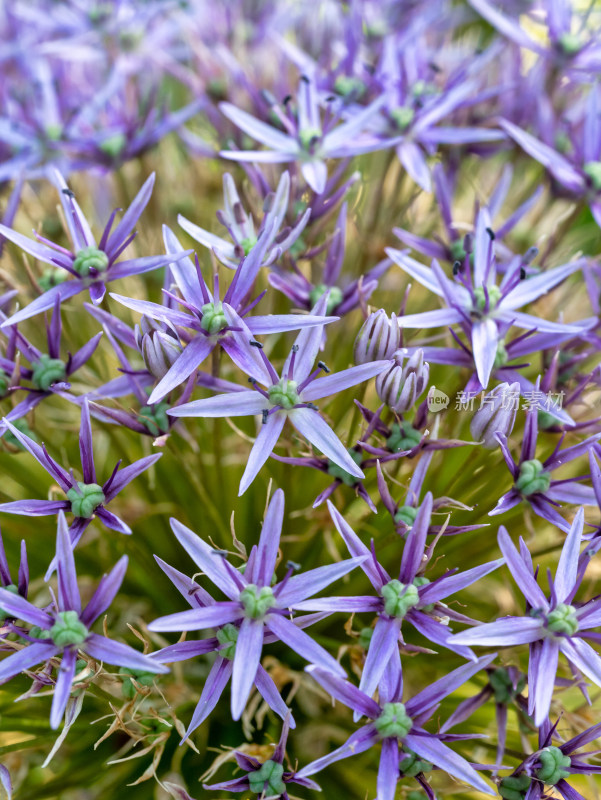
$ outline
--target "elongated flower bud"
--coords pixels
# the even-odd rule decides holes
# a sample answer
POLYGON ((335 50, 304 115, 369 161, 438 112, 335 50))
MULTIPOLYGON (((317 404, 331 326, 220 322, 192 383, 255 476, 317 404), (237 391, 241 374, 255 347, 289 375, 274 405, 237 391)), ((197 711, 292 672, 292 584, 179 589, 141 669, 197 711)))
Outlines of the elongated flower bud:
POLYGON ((159 380, 163 377, 182 352, 182 347, 174 332, 164 325, 143 315, 139 326, 136 326, 136 342, 140 353, 149 372, 159 380))
POLYGON ((416 350, 409 358, 401 348, 394 355, 394 364, 387 370, 379 375, 376 380, 376 390, 381 400, 397 413, 404 413, 410 410, 427 387, 429 376, 429 363, 424 361, 422 349, 416 350))
POLYGON ((481 405, 472 418, 470 426, 471 433, 475 441, 482 441, 485 448, 492 449, 497 447, 498 443, 495 437, 495 433, 501 433, 507 436, 513 431, 517 409, 519 405, 520 388, 517 382, 510 384, 505 382, 497 386, 482 398, 481 405))
POLYGON ((389 317, 384 310, 380 309, 369 316, 365 321, 356 338, 354 348, 354 357, 356 364, 362 364, 377 360, 391 358, 400 345, 400 330, 394 313, 389 317))

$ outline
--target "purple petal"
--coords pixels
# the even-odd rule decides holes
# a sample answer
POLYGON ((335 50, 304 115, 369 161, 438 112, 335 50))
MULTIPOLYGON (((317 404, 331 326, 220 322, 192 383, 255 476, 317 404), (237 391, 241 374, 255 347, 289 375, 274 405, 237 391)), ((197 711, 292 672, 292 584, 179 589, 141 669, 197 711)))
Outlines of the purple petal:
POLYGON ((81 621, 88 627, 102 614, 108 609, 119 590, 125 575, 128 563, 128 557, 123 555, 108 575, 103 575, 99 582, 96 590, 80 616, 81 621))
POLYGON ((381 748, 381 752, 377 780, 377 794, 378 800, 394 800, 399 773, 399 747, 398 740, 393 738, 387 738, 382 741, 381 748))
POLYGON ((13 325, 52 308, 54 304, 56 297, 59 296, 62 302, 83 291, 86 287, 84 281, 76 279, 65 282, 51 288, 22 309, 18 311, 0 325, 3 328, 9 325, 13 325))
POLYGON ((108 503, 127 485, 151 466, 160 458, 162 454, 149 455, 118 471, 108 490, 105 490, 105 502, 108 503))
POLYGON ((255 390, 244 390, 246 391, 228 393, 183 404, 168 410, 169 416, 182 417, 213 417, 244 416, 260 414, 262 410, 269 407, 268 400, 255 390))
POLYGON ((261 656, 263 641, 263 622, 258 620, 245 618, 240 626, 236 645, 233 666, 231 694, 231 711, 233 720, 238 720, 242 715, 252 687, 254 683, 261 656))
POLYGON ((88 399, 84 396, 81 407, 81 420, 79 438, 80 452, 84 483, 96 483, 96 475, 94 466, 92 436, 91 424, 88 399))
POLYGON ((563 653, 582 673, 588 677, 596 684, 601 687, 601 658, 589 644, 579 637, 575 636, 570 638, 562 638, 560 648, 563 653))
POLYGON ((473 352, 478 378, 483 388, 487 388, 497 353, 499 334, 496 323, 493 319, 488 318, 473 323, 471 336, 473 352))
MULTIPOLYGON (((381 574, 374 565, 369 548, 365 545, 330 501, 327 502, 329 511, 336 528, 344 540, 352 557, 365 556, 369 557, 361 564, 361 568, 366 574, 375 589, 379 592, 382 587, 384 582, 381 574)), ((390 580, 389 576, 385 576, 387 580, 390 580)))
MULTIPOLYGON (((255 678, 255 684, 257 689, 270 708, 284 720, 290 715, 290 710, 284 702, 280 695, 276 685, 271 677, 261 665, 259 664, 255 678)), ((290 717, 290 727, 295 728, 294 720, 290 717)))
MULTIPOLYGON (((366 555, 361 557, 344 560, 337 563, 316 568, 292 577, 287 581, 283 590, 277 594, 279 608, 295 608, 296 604, 317 593, 335 581, 347 574, 366 560, 366 555)), ((270 585, 268 581, 260 585, 270 585)))
POLYGON ((503 565, 505 559, 497 559, 457 574, 453 574, 446 577, 443 575, 441 579, 435 583, 425 586, 422 592, 420 590, 420 605, 427 605, 441 600, 468 586, 503 565))
POLYGON ((405 584, 412 583, 423 562, 423 557, 432 510, 433 498, 431 492, 428 492, 419 508, 414 524, 407 534, 402 556, 399 578, 405 584))
POLYGON ((259 471, 271 454, 278 440, 285 423, 287 415, 279 410, 270 415, 265 423, 262 423, 257 437, 250 452, 248 461, 240 482, 238 497, 241 496, 248 488, 255 478, 259 471))
MULTIPOLYGON (((348 757, 359 754, 368 750, 378 741, 378 735, 374 725, 367 725, 354 732, 341 747, 318 759, 306 766, 297 773, 297 776, 302 778, 317 773, 329 765, 335 762, 348 757)), ((312 673, 318 682, 322 681, 312 673)))
POLYGON ((387 360, 380 360, 352 367, 331 375, 316 380, 309 384, 302 392, 302 400, 312 402, 339 392, 377 376, 385 369, 390 366, 392 362, 387 360))
POLYGON ((95 512, 95 517, 101 521, 108 528, 116 531, 125 535, 131 535, 132 533, 131 529, 118 517, 113 513, 107 509, 102 507, 98 507, 95 512))
POLYGON ((556 572, 554 584, 557 604, 565 602, 573 595, 576 584, 580 551, 584 521, 584 512, 580 507, 573 521, 563 546, 556 572))
POLYGON ((451 637, 451 641, 458 644, 486 646, 508 646, 533 642, 537 641, 543 637, 543 632, 540 620, 530 617, 514 617, 508 616, 491 623, 484 624, 462 632, 451 637))
POLYGON ((168 668, 151 658, 143 655, 128 645, 91 633, 87 638, 83 649, 94 659, 113 665, 125 667, 137 671, 143 671, 161 673, 169 672, 168 668))
POLYGON ((438 680, 417 694, 412 696, 406 704, 407 712, 410 716, 421 714, 432 708, 448 695, 493 661, 497 654, 493 654, 480 658, 476 661, 468 663, 454 670, 444 677, 438 680))
MULTIPOLYGON (((186 380, 205 360, 215 346, 215 342, 210 337, 198 334, 185 348, 153 390, 147 403, 153 404, 158 402, 186 380)), ((175 412, 195 404, 189 403, 177 407, 177 409, 170 409, 171 415, 178 416, 175 412)))
POLYGON ((58 581, 58 603, 60 611, 75 610, 79 615, 81 611, 81 603, 70 535, 64 513, 60 511, 58 517, 57 540, 56 548, 58 581))
POLYGON ((119 223, 110 236, 106 247, 106 251, 110 258, 118 250, 134 227, 150 199, 155 181, 155 173, 153 172, 145 182, 130 205, 119 223))
POLYGON ((534 722, 536 726, 542 725, 548 718, 557 670, 559 650, 559 641, 555 638, 547 637, 542 640, 540 649, 538 667, 536 671, 534 685, 530 685, 529 692, 533 702, 529 698, 529 713, 534 712, 534 722))
POLYGON ((374 700, 348 681, 330 672, 315 666, 307 666, 306 672, 311 675, 330 696, 353 710, 370 719, 375 719, 381 714, 381 708, 374 700))
POLYGON ((161 617, 149 623, 148 627, 152 632, 175 631, 194 631, 217 627, 235 621, 243 616, 243 611, 239 602, 229 602, 223 601, 207 607, 188 610, 161 617))
POLYGON ((185 735, 186 738, 198 727, 205 721, 215 707, 221 696, 226 685, 232 674, 232 662, 219 656, 211 668, 211 669, 204 684, 202 692, 185 735))
POLYGON ((35 642, 3 659, 0 663, 0 683, 3 683, 22 672, 48 660, 55 655, 58 651, 55 645, 51 642, 35 642))
POLYGON ((70 696, 73 678, 75 674, 77 657, 77 650, 74 648, 68 648, 64 652, 58 672, 51 709, 50 720, 50 725, 52 729, 57 729, 64 715, 65 709, 70 696))
POLYGON ((400 621, 381 616, 376 623, 370 643, 361 678, 359 689, 370 698, 375 691, 394 651, 398 647, 400 627, 400 621))
POLYGON ((0 512, 28 516, 44 516, 53 515, 62 510, 67 511, 70 509, 70 503, 66 501, 53 501, 33 500, 26 500, 16 501, 0 504, 0 512))
POLYGON ((287 413, 290 420, 296 429, 312 444, 316 447, 327 457, 336 464, 354 476, 361 479, 365 477, 363 473, 349 455, 347 451, 330 427, 316 411, 306 408, 296 408, 287 413))
POLYGON ((250 581, 255 583, 259 586, 269 586, 273 577, 279 546, 284 514, 284 494, 282 490, 277 489, 271 500, 265 516, 258 545, 256 561, 256 566, 251 575, 247 576, 250 581))
POLYGON ((426 759, 456 778, 469 784, 487 795, 495 794, 486 783, 470 765, 467 761, 453 751, 433 736, 429 735, 419 736, 410 734, 404 738, 405 744, 417 753, 421 758, 426 759))
POLYGON ((0 587, 0 608, 11 616, 43 629, 48 629, 52 626, 53 622, 52 618, 44 611, 37 608, 24 598, 5 589, 0 587))
POLYGON ((308 661, 338 675, 345 675, 344 671, 338 662, 331 656, 307 634, 286 618, 272 613, 267 616, 265 620, 267 627, 285 644, 308 661))
POLYGON ((548 609, 548 602, 544 594, 538 585, 532 573, 525 564, 523 559, 516 549, 512 542, 506 529, 501 525, 498 534, 498 540, 499 546, 509 569, 520 590, 532 608, 539 608, 548 609))

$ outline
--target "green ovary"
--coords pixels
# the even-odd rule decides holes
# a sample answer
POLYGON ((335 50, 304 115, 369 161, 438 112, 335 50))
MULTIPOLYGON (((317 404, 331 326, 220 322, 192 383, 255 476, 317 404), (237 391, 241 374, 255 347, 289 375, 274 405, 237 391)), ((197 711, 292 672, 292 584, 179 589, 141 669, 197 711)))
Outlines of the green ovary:
MULTIPOLYGON (((339 480, 346 485, 351 487, 357 484, 360 479, 352 475, 341 467, 328 459, 328 464, 327 473, 333 477, 339 480)), ((350 456, 358 466, 361 462, 362 458, 361 454, 356 451, 351 449, 348 452, 350 456)))
POLYGON ((38 389, 44 391, 48 391, 51 385, 64 380, 66 376, 66 366, 64 362, 59 359, 53 358, 46 354, 42 354, 39 360, 33 365, 32 374, 32 383, 38 389))
POLYGON ((90 518, 97 507, 104 503, 105 497, 102 487, 95 483, 87 484, 81 482, 77 482, 77 487, 70 488, 67 492, 67 497, 71 504, 71 509, 75 516, 83 518, 90 518))
POLYGON ((406 754, 399 764, 399 768, 404 777, 415 777, 419 774, 431 771, 433 769, 433 765, 430 761, 423 760, 413 751, 405 747, 404 751, 406 754))
POLYGON ((312 308, 324 294, 329 290, 329 296, 326 307, 326 313, 327 315, 331 314, 342 301, 343 297, 343 292, 338 286, 328 286, 325 284, 319 284, 312 289, 309 294, 309 298, 312 308))
POLYGON ((488 294, 488 308, 489 312, 495 308, 501 297, 501 292, 500 288, 494 285, 486 287, 486 293, 484 287, 479 286, 474 289, 474 309, 480 312, 484 311, 486 307, 487 296, 488 294))
POLYGON ((497 349, 493 365, 493 369, 498 369, 506 365, 509 359, 507 351, 503 342, 498 342, 497 349))
POLYGON ((274 406, 278 406, 285 409, 291 409, 301 401, 297 391, 297 382, 286 378, 282 378, 275 384, 267 389, 270 403, 274 406))
POLYGON ((303 149, 308 152, 315 141, 320 139, 322 134, 320 130, 316 128, 307 128, 299 131, 299 139, 303 149))
POLYGON ((494 692, 495 702, 498 704, 506 704, 513 700, 517 694, 521 692, 525 685, 525 678, 520 678, 517 685, 514 690, 513 682, 510 675, 506 669, 502 668, 498 668, 491 673, 489 677, 489 682, 494 692))
POLYGON ((532 778, 524 773, 518 776, 509 776, 502 779, 498 787, 499 795, 506 800, 523 800, 524 797, 532 782, 532 778))
POLYGON ((582 48, 582 42, 577 34, 566 32, 559 37, 559 45, 565 54, 571 56, 576 55, 582 48))
POLYGON ((562 634, 569 636, 575 635, 579 628, 579 624, 576 615, 576 610, 573 606, 562 603, 559 603, 556 608, 547 615, 547 629, 553 633, 562 634))
POLYGON ((402 739, 410 732, 412 725, 412 720, 408 715, 403 704, 399 702, 391 702, 385 704, 379 717, 373 721, 379 735, 383 738, 393 738, 402 739))
POLYGON ((249 237, 242 239, 239 243, 243 250, 245 256, 247 256, 250 252, 257 242, 257 238, 253 236, 254 237, 249 237))
POLYGON ((398 452, 411 449, 416 446, 421 442, 422 436, 421 432, 414 428, 407 422, 402 422, 401 424, 395 423, 391 426, 391 433, 386 442, 388 449, 392 452, 398 452))
POLYGON ((334 88, 336 92, 344 97, 347 97, 352 94, 358 99, 365 93, 365 84, 360 79, 353 76, 339 75, 335 81, 334 88))
POLYGON ((359 634, 358 641, 359 644, 363 649, 368 650, 375 629, 366 627, 361 630, 359 634))
POLYGON ((272 589, 268 587, 258 588, 255 584, 250 584, 241 591, 240 600, 242 604, 247 618, 260 619, 264 617, 267 613, 275 604, 275 600, 272 589))
POLYGON ((88 630, 85 625, 81 622, 76 611, 71 610, 69 611, 59 612, 54 624, 49 631, 50 637, 57 647, 63 648, 69 645, 80 645, 84 642, 88 635, 88 630))
POLYGON ((227 327, 228 324, 221 303, 210 303, 212 302, 203 305, 201 309, 202 313, 201 328, 210 334, 215 334, 227 327))
MULTIPOLYGON (((1 588, 12 594, 17 595, 19 594, 17 586, 13 584, 9 584, 1 588)), ((0 608, 0 623, 6 619, 12 616, 9 612, 7 612, 0 608)))
POLYGON ((151 406, 143 406, 138 415, 138 421, 147 428, 148 431, 155 437, 169 432, 169 419, 167 412, 169 405, 165 401, 151 406))
POLYGON ((259 795, 264 794, 265 797, 281 796, 286 790, 286 786, 282 778, 284 771, 283 765, 272 760, 268 760, 261 765, 260 769, 254 772, 248 773, 249 787, 252 792, 259 795))
POLYGON ((398 509, 394 516, 395 523, 403 523, 409 527, 411 527, 415 521, 418 511, 418 509, 408 505, 404 505, 398 509))
POLYGON ((409 127, 413 120, 415 114, 414 110, 408 107, 399 107, 394 109, 389 113, 399 131, 404 131, 409 127))
POLYGON ((48 291, 50 288, 66 281, 68 277, 68 273, 65 270, 49 268, 44 271, 38 281, 40 288, 44 291, 48 291))
POLYGON ((590 180, 593 187, 596 191, 601 191, 601 161, 593 161, 584 165, 583 170, 584 172, 590 180))
POLYGON ((545 472, 542 464, 537 458, 521 463, 518 479, 515 483, 515 488, 523 494, 527 496, 536 493, 544 493, 549 489, 551 478, 549 474, 545 472))
POLYGON ((388 616, 400 619, 404 618, 408 611, 419 603, 418 588, 412 584, 407 585, 402 583, 397 579, 393 579, 382 587, 381 594, 384 601, 384 611, 388 616))
POLYGON ((72 266, 75 271, 82 277, 86 277, 90 275, 91 269, 101 273, 107 269, 109 262, 107 254, 103 251, 93 246, 88 246, 78 251, 72 266))
POLYGON ((231 623, 228 623, 217 631, 216 638, 222 647, 218 652, 220 656, 229 660, 233 660, 235 653, 236 645, 239 631, 237 627, 231 623))
POLYGON ((107 138, 99 144, 99 149, 111 158, 117 158, 124 150, 127 144, 127 137, 122 133, 117 133, 107 138))
POLYGON ((540 751, 539 758, 542 766, 536 770, 536 777, 540 780, 549 785, 555 785, 561 780, 569 776, 570 774, 571 759, 558 748, 554 746, 549 746, 540 751))

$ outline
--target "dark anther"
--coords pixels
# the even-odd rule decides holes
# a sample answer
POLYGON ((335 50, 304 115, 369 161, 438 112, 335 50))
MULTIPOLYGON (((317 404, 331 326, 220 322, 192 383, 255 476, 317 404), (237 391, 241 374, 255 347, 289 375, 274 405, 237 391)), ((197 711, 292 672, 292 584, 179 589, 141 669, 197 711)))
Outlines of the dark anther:
POLYGON ((331 371, 323 361, 319 361, 317 365, 317 366, 325 372, 328 373, 332 372, 331 371))
POLYGON ((74 198, 75 196, 74 192, 70 189, 69 188, 61 189, 62 193, 71 198, 74 198))
POLYGON ((313 403, 308 403, 307 402, 306 407, 312 410, 318 411, 319 410, 318 406, 313 403))
POLYGON ((525 280, 526 278, 526 271, 524 267, 521 267, 520 270, 520 280, 525 280))
POLYGON ((443 70, 434 62, 430 62, 428 66, 429 66, 432 71, 436 73, 439 73, 443 70))
POLYGON ((299 346, 296 344, 294 344, 291 349, 292 353, 297 353, 299 349, 299 346))
POLYGON ((255 340, 249 340, 249 343, 250 345, 259 349, 263 349, 263 344, 255 340))
POLYGON ((496 237, 494 231, 489 227, 487 227, 486 230, 491 240, 494 241, 496 237))
POLYGON ((335 95, 330 95, 325 98, 325 102, 330 103, 331 103, 338 99, 335 95))
POLYGON ((237 244, 234 248, 234 253, 237 258, 244 258, 245 256, 244 248, 241 245, 237 244))
POLYGON ((310 83, 310 80, 308 76, 304 74, 303 73, 300 77, 301 80, 306 83, 310 83))
POLYGON ((458 260, 454 262, 453 266, 452 271, 455 276, 462 271, 462 263, 458 260))
POLYGON ((262 424, 266 424, 268 420, 269 413, 268 409, 263 409, 262 412, 262 424))
POLYGON ((257 380, 255 378, 251 377, 249 377, 248 380, 249 383, 254 386, 257 384, 257 380))
POLYGON ((247 217, 242 206, 240 202, 236 202, 233 207, 234 215, 235 219, 238 224, 242 224, 246 221, 247 217))
POLYGON ((285 96, 282 101, 282 105, 286 106, 292 99, 292 95, 289 94, 285 96))
POLYGON ((531 246, 526 252, 524 256, 524 260, 526 264, 530 264, 537 256, 539 252, 538 248, 535 246, 531 246))
POLYGON ((473 249, 473 234, 469 233, 464 237, 464 249, 466 253, 471 253, 473 249))
POLYGON ((286 568, 288 569, 292 569, 293 571, 297 571, 301 569, 302 564, 289 560, 286 563, 286 568))

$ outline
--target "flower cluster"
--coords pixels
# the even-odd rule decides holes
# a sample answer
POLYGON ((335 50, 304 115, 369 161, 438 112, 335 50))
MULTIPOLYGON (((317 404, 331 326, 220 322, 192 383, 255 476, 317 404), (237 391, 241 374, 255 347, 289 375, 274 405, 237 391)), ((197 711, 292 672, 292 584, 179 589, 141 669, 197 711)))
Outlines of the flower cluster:
POLYGON ((562 0, 476 0, 272 2, 16 0, 0 12, 0 464, 0 714, 0 794, 10 797, 115 796, 149 797, 146 781, 155 780, 161 796, 192 800, 200 778, 204 794, 238 792, 286 800, 315 793, 382 800, 496 795, 507 800, 587 800, 594 796, 599 751, 585 749, 600 737, 601 599, 596 593, 601 547, 601 262, 601 11, 562 0))

